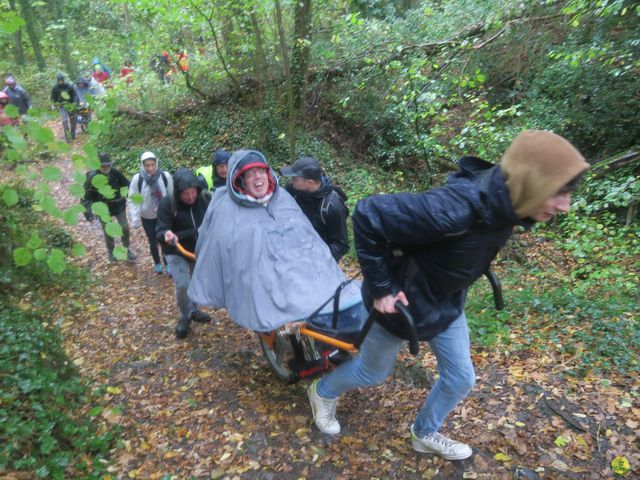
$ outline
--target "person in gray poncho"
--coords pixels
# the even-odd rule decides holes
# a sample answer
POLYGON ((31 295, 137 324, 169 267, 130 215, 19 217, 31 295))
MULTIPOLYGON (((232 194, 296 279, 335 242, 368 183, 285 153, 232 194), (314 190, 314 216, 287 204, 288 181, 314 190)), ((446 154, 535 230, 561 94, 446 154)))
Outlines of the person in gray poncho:
MULTIPOLYGON (((241 150, 234 153, 230 160, 226 188, 217 188, 200 229, 196 249, 197 261, 188 292, 192 301, 198 304, 226 308, 232 320, 239 325, 255 331, 271 331, 287 323, 305 319, 334 294, 336 289, 346 279, 329 250, 291 196, 279 187, 276 175, 260 152, 249 150, 241 150)), ((341 294, 340 305, 342 311, 362 301, 357 284, 348 284, 341 294)), ((332 307, 330 302, 325 311, 330 311, 332 307)))

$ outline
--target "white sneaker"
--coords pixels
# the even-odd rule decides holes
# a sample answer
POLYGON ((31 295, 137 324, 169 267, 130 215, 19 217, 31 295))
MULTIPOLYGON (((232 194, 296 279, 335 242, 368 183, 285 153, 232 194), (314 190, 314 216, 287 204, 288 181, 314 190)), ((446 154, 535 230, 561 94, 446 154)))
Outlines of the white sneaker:
POLYGON ((339 423, 335 417, 338 399, 329 399, 321 397, 317 392, 317 384, 320 380, 316 378, 308 388, 308 395, 315 423, 318 429, 325 433, 333 435, 340 433, 341 428, 339 423))
POLYGON ((436 454, 447 460, 462 460, 472 456, 472 449, 467 445, 461 442, 457 442, 442 435, 437 432, 432 432, 421 438, 414 433, 414 429, 412 424, 411 429, 411 436, 412 446, 415 451, 422 453, 436 454))

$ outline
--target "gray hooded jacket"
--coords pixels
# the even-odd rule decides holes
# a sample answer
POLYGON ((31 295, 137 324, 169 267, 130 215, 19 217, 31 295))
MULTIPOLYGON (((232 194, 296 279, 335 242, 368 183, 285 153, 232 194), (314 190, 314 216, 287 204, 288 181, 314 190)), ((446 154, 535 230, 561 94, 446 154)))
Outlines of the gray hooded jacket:
MULTIPOLYGON (((241 162, 249 155, 258 155, 267 166, 263 155, 256 151, 242 150, 234 153, 230 160, 226 188, 216 189, 200 230, 196 249, 197 261, 188 292, 191 299, 197 304, 226 308, 231 318, 239 325, 257 331, 269 331, 289 322, 305 319, 333 295, 336 289, 346 278, 333 258, 329 249, 316 232, 293 198, 283 189, 279 188, 276 175, 269 169, 274 188, 273 195, 266 205, 259 204, 243 193, 233 183, 241 162)), ((350 284, 342 292, 340 306, 342 310, 362 301, 358 285, 350 284)), ((322 312, 332 311, 330 302, 322 312)))

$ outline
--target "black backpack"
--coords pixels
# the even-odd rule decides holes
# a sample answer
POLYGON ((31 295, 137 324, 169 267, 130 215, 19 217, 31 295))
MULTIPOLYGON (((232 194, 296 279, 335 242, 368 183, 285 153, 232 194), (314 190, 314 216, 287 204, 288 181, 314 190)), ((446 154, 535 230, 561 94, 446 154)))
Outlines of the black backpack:
MULTIPOLYGON (((138 174, 138 193, 141 193, 141 189, 144 181, 144 179, 142 175, 138 174)), ((166 171, 162 171, 161 173, 161 177, 164 183, 166 190, 168 187, 168 181, 165 174, 167 173, 166 171)))

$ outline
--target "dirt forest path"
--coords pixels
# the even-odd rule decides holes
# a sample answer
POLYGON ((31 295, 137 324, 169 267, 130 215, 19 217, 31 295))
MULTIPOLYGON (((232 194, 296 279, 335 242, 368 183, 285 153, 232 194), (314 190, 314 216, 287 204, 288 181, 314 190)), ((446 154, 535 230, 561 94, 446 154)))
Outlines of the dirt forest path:
MULTIPOLYGON (((334 438, 320 433, 313 425, 304 384, 285 385, 269 371, 254 333, 236 327, 222 310, 215 312, 212 324, 194 324, 187 340, 177 341, 173 333, 177 316, 171 279, 155 274, 142 229, 133 230, 132 247, 139 257, 135 264, 124 262, 108 263, 100 225, 82 220, 68 230, 89 250, 78 262, 92 271, 96 284, 83 316, 65 327, 67 351, 84 376, 106 387, 100 416, 121 428, 122 447, 114 451, 109 469, 112 478, 177 479, 311 479, 600 478, 611 478, 604 450, 594 445, 596 435, 604 437, 604 430, 595 414, 606 416, 597 405, 596 394, 615 402, 615 391, 601 393, 588 382, 567 384, 559 381, 550 364, 526 354, 508 356, 502 352, 473 354, 479 379, 471 396, 451 416, 442 432, 473 444, 474 456, 464 462, 450 462, 411 451, 408 429, 432 382, 433 359, 424 349, 419 361, 403 354, 395 375, 382 386, 347 394, 337 409, 344 433, 334 438), (559 455, 554 441, 561 432, 575 433, 565 418, 572 418, 586 429, 584 447, 575 442, 575 455, 559 455), (563 410, 569 404, 587 415, 553 414, 553 407, 563 410), (574 403, 551 403, 561 397, 574 403), (545 388, 549 407, 542 405, 545 388), (513 459, 495 458, 500 452, 513 459)), ((67 190, 72 178, 69 158, 60 161, 64 179, 53 191, 61 208, 78 202, 67 190)), ((81 138, 72 150, 80 151, 81 138)))

